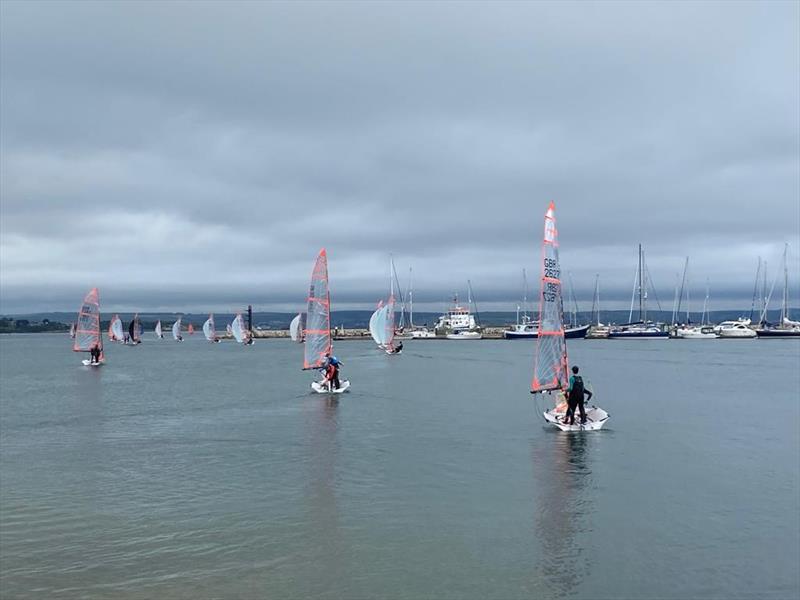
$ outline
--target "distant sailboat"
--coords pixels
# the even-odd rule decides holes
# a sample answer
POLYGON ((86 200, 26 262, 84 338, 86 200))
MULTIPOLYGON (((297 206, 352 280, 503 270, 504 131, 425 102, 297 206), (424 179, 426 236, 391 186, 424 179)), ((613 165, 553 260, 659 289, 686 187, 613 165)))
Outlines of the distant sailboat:
POLYGON ((788 244, 786 244, 783 255, 783 286, 781 310, 779 324, 774 326, 767 324, 767 316, 768 304, 775 286, 774 283, 764 304, 764 308, 760 320, 761 326, 756 330, 758 337, 763 338, 790 337, 800 337, 800 322, 791 319, 789 312, 788 257, 788 244))
POLYGON ((230 325, 232 335, 238 343, 246 343, 248 333, 243 320, 241 313, 237 313, 234 319, 230 325))
POLYGON ((625 325, 611 328, 608 335, 610 339, 620 338, 629 339, 646 339, 657 338, 668 339, 669 332, 659 323, 654 323, 647 320, 647 301, 650 282, 649 273, 645 261, 644 252, 640 243, 638 250, 638 263, 631 303, 631 308, 629 316, 629 323, 625 325), (638 322, 631 322, 633 317, 634 300, 638 292, 638 322))
POLYGON ((142 329, 138 314, 137 312, 134 317, 131 321, 128 328, 128 335, 131 345, 135 345, 142 342, 141 336, 142 332, 142 329))
MULTIPOLYGON (((305 334, 304 359, 303 370, 323 369, 327 363, 327 358, 332 352, 332 340, 330 322, 330 299, 326 249, 322 248, 319 253, 314 265, 309 288, 305 334)), ((339 389, 331 389, 324 383, 313 381, 311 387, 318 393, 342 393, 350 387, 350 381, 342 381, 339 389)))
POLYGON ((219 342, 219 339, 216 335, 213 313, 211 313, 208 318, 203 325, 203 332, 206 339, 210 342, 219 342))
POLYGON ((163 339, 163 335, 161 322, 162 321, 158 320, 155 327, 154 332, 157 338, 159 339, 163 339))
POLYGON ((119 315, 115 314, 112 318, 109 324, 108 336, 110 341, 124 342, 124 338, 123 327, 122 322, 119 315))
POLYGON ((73 352, 91 352, 95 347, 99 352, 99 362, 93 362, 91 358, 82 361, 84 365, 98 366, 105 362, 100 324, 99 294, 97 288, 93 288, 86 296, 79 311, 75 329, 75 336, 73 344, 73 352))
POLYGON ((187 332, 189 335, 193 335, 194 333, 194 328, 192 323, 189 323, 188 327, 187 328, 187 332))
POLYGON ((303 331, 305 323, 304 324, 303 313, 298 313, 292 320, 289 328, 291 340, 300 343, 304 341, 303 331))
POLYGON ((531 385, 531 393, 557 392, 555 407, 543 413, 545 420, 563 431, 596 430, 601 428, 609 418, 608 414, 600 408, 593 406, 586 408, 587 423, 566 424, 565 417, 567 406, 564 396, 568 387, 568 361, 564 327, 561 275, 558 253, 558 237, 555 219, 555 205, 551 202, 544 218, 543 257, 540 302, 539 328, 535 354, 533 379, 531 385))
POLYGON ((70 337, 71 339, 75 339, 76 333, 76 325, 75 323, 71 323, 70 326, 70 337))
POLYGON ((182 343, 183 339, 181 331, 182 318, 178 318, 175 322, 172 327, 172 331, 173 339, 182 343))
POLYGON ((233 335, 232 328, 230 324, 227 324, 226 327, 226 332, 229 337, 232 337, 233 335))

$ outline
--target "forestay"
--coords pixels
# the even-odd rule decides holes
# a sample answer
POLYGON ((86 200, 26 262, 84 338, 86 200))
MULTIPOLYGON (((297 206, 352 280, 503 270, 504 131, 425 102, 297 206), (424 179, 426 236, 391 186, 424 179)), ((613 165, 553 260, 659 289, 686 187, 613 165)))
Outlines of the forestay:
POLYGON ((101 355, 101 359, 103 359, 103 348, 100 323, 99 294, 97 288, 93 288, 86 296, 79 311, 77 322, 75 328, 75 335, 73 345, 73 350, 77 352, 87 352, 96 346, 100 349, 101 355))
POLYGON ((312 369, 321 367, 325 361, 326 354, 330 351, 332 346, 330 324, 330 301, 326 250, 322 248, 319 253, 312 272, 309 289, 307 309, 307 319, 305 331, 304 364, 304 369, 312 369))
POLYGON ((538 337, 535 351, 534 370, 531 388, 532 392, 566 389, 568 385, 566 344, 564 335, 563 308, 558 251, 558 238, 555 217, 555 204, 551 202, 546 213, 544 221, 544 229, 538 337))

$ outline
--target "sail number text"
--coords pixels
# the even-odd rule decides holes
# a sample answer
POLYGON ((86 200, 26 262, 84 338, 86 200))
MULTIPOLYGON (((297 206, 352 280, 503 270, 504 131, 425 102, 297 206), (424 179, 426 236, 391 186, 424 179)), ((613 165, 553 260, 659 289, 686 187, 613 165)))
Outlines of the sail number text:
POLYGON ((552 278, 557 279, 560 277, 560 269, 558 268, 558 264, 556 260, 549 258, 544 258, 544 276, 548 278, 552 278))

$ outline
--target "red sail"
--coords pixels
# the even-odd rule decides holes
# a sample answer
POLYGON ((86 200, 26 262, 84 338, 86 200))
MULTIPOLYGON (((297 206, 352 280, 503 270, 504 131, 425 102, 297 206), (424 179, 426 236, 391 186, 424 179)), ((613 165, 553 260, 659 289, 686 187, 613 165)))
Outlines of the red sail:
POLYGON ((93 288, 86 296, 79 311, 75 331, 73 350, 79 352, 89 352, 95 345, 101 350, 101 359, 103 358, 102 349, 103 351, 102 339, 100 328, 100 319, 99 296, 97 288, 93 288))
POLYGON ((305 334, 304 360, 304 369, 312 369, 321 367, 324 363, 326 354, 331 351, 332 345, 330 323, 330 302, 326 251, 323 247, 320 251, 313 268, 309 290, 305 334))
POLYGON ((538 336, 534 364, 534 372, 531 387, 531 392, 566 389, 568 385, 567 363, 567 353, 564 333, 562 293, 560 275, 560 266, 558 252, 558 238, 555 217, 555 205, 551 202, 546 213, 544 221, 544 233, 542 255, 542 268, 538 336))

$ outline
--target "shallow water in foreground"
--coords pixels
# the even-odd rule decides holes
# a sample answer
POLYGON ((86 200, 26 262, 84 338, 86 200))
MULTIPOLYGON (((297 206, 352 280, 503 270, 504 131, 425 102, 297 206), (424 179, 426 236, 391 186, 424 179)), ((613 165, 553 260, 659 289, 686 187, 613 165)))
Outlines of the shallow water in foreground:
POLYGON ((797 340, 652 340, 574 341, 568 347, 612 419, 601 433, 565 434, 545 427, 528 388, 533 345, 525 341, 408 341, 402 357, 387 357, 365 342, 341 342, 336 349, 353 388, 336 403, 307 392, 312 375, 299 371, 302 348, 284 340, 263 340, 248 349, 228 342, 212 346, 194 337, 182 344, 149 339, 140 347, 108 347, 106 367, 82 368, 65 335, 0 336, 0 594, 5 598, 563 598, 796 598, 800 590, 800 413, 797 340))

